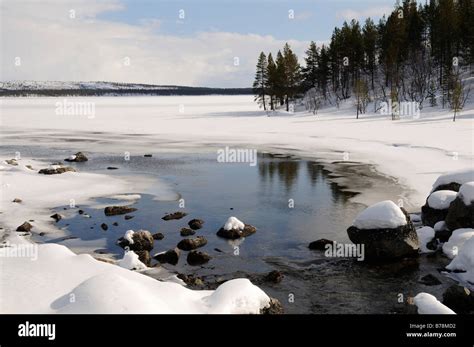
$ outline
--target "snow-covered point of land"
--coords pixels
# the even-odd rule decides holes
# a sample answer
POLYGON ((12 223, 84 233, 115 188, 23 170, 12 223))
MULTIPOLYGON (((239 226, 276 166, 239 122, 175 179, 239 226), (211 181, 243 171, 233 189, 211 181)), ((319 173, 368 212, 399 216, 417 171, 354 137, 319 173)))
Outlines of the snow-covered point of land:
POLYGON ((245 224, 235 217, 232 216, 228 218, 228 219, 224 225, 224 229, 227 230, 242 230, 245 228, 245 224))
POLYGON ((458 195, 459 197, 464 203, 467 206, 471 205, 471 204, 474 200, 474 181, 470 181, 472 182, 467 182, 461 185, 458 195))
POLYGON ((176 89, 176 86, 165 86, 145 84, 127 83, 105 82, 101 81, 79 82, 53 81, 29 81, 12 81, 0 82, 0 89, 13 90, 67 90, 90 89, 100 89, 115 90, 132 89, 137 90, 144 89, 151 90, 172 89, 176 89))
MULTIPOLYGON (((434 183, 432 187, 433 192, 438 186, 448 184, 453 182, 461 185, 465 183, 474 181, 474 168, 467 168, 464 169, 453 171, 440 176, 438 178, 434 183)), ((469 128, 470 130, 470 136, 472 136, 472 123, 469 128)), ((464 145, 472 147, 472 143, 464 145)), ((472 142, 472 137, 471 140, 472 142)), ((472 162, 471 165, 472 167, 472 162)))
POLYGON ((474 236, 474 229, 468 228, 463 228, 454 230, 448 241, 444 243, 442 248, 444 253, 448 258, 452 259, 459 255, 460 251, 465 243, 474 236))
POLYGON ((399 207, 393 202, 389 200, 386 200, 370 206, 361 212, 354 220, 353 225, 354 226, 359 229, 375 229, 388 228, 393 229, 407 224, 406 217, 399 207))
POLYGON ((124 239, 128 241, 131 244, 135 243, 134 242, 133 238, 134 232, 133 230, 127 230, 125 234, 124 235, 124 239))
POLYGON ((1 98, 2 116, 2 131, 0 139, 4 145, 51 145, 73 151, 98 151, 123 154, 123 147, 132 153, 146 153, 152 145, 162 151, 178 150, 191 151, 212 147, 212 151, 223 146, 252 147, 260 151, 276 151, 318 160, 324 164, 341 161, 366 163, 374 166, 377 171, 396 180, 399 186, 395 196, 382 196, 369 185, 353 200, 367 205, 386 199, 403 199, 406 210, 414 210, 424 204, 435 180, 445 173, 468 168, 471 173, 465 181, 474 181, 472 165, 473 156, 472 135, 474 120, 474 103, 468 102, 456 121, 452 122, 452 112, 448 109, 424 107, 417 118, 406 116, 393 122, 390 116, 371 112, 361 115, 357 120, 353 100, 342 102, 339 109, 331 106, 321 108, 316 116, 309 112, 265 112, 254 102, 252 96, 241 95, 237 96, 183 96, 143 97, 75 97, 67 100, 79 103, 94 103, 97 111, 94 118, 89 118, 85 115, 67 116, 56 114, 56 102, 62 103, 64 98, 45 97, 33 98, 1 98), (78 142, 70 139, 82 139, 81 148, 77 148, 78 142), (64 132, 68 132, 68 139, 63 138, 64 132), (30 138, 33 129, 35 136, 30 138))
MULTIPOLYGON (((0 314, 17 313, 85 313, 89 314, 110 313, 144 313, 148 314, 201 313, 235 313, 252 314, 269 305, 270 299, 264 292, 246 279, 239 279, 228 281, 214 290, 191 290, 173 282, 163 282, 121 267, 96 260, 87 254, 77 255, 62 245, 52 244, 42 244, 38 246, 38 258, 34 261, 25 257, 0 257, 2 292, 0 299, 0 314)), ((19 236, 15 236, 11 243, 16 243, 19 236)))
POLYGON ((116 200, 133 201, 135 201, 141 199, 141 195, 139 194, 115 194, 117 195, 113 195, 106 198, 108 198, 116 200))
POLYGON ((471 232, 471 237, 468 239, 460 246, 458 254, 454 258, 449 265, 445 268, 452 271, 454 270, 465 271, 456 273, 455 276, 460 279, 461 282, 471 287, 471 289, 474 288, 474 230, 470 228, 471 232))
POLYGON ((424 226, 416 230, 420 245, 420 253, 431 253, 435 251, 430 249, 426 248, 427 243, 431 241, 434 237, 435 235, 435 230, 432 228, 428 226, 424 226))
POLYGON ((451 203, 456 197, 457 196, 457 192, 446 190, 442 190, 431 193, 427 200, 428 202, 428 206, 434 209, 443 210, 443 209, 447 209, 451 203))
POLYGON ((430 294, 422 292, 418 294, 414 297, 414 304, 417 306, 419 314, 457 314, 452 310, 446 306, 436 299, 436 297, 430 294))
POLYGON ((126 269, 130 270, 134 269, 135 270, 143 270, 147 268, 147 266, 140 261, 138 256, 135 252, 130 250, 125 252, 123 257, 122 259, 118 261, 118 265, 126 269))

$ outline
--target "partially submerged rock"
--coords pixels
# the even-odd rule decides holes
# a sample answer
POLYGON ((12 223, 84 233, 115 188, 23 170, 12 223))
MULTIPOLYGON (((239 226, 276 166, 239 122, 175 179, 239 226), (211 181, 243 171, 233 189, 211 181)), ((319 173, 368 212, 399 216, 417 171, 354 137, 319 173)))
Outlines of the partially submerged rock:
POLYGON ((457 193, 453 191, 447 190, 439 190, 430 194, 421 210, 422 212, 422 221, 424 225, 432 227, 437 223, 445 220, 448 213, 448 209, 450 205, 456 197, 457 193))
POLYGON ((18 164, 16 159, 8 159, 10 160, 5 160, 6 163, 10 165, 17 166, 18 164))
POLYGON ((326 250, 326 245, 330 244, 331 245, 335 244, 333 243, 335 242, 327 239, 324 239, 324 238, 311 242, 308 246, 308 248, 312 250, 326 250))
POLYGON ((178 244, 177 247, 182 250, 187 251, 193 250, 203 246, 207 244, 207 240, 202 236, 199 236, 195 238, 190 238, 181 240, 178 244))
POLYGON ((206 263, 210 261, 211 257, 210 255, 204 252, 194 250, 190 252, 189 252, 187 256, 187 263, 192 266, 201 265, 206 263))
POLYGON ((108 225, 106 223, 102 223, 101 225, 101 229, 105 231, 109 230, 108 229, 108 225))
POLYGON ((263 314, 284 314, 284 310, 283 306, 280 301, 274 298, 270 298, 270 301, 268 306, 260 310, 260 313, 263 314))
POLYGON ((376 204, 369 207, 360 213, 355 220, 352 226, 347 229, 348 235, 351 241, 356 244, 364 244, 365 259, 371 260, 394 259, 418 254, 419 243, 417 234, 407 212, 392 202, 387 200, 376 204))
POLYGON ((187 228, 182 228, 180 231, 180 235, 184 237, 189 236, 191 236, 195 234, 196 232, 194 230, 187 228))
POLYGON ((49 175, 61 174, 67 172, 76 172, 76 170, 74 168, 66 166, 59 166, 61 167, 56 167, 41 169, 37 172, 40 174, 49 175))
POLYGON ((167 214, 163 217, 161 218, 166 221, 171 220, 178 220, 186 216, 187 214, 188 213, 178 211, 173 213, 167 214))
POLYGON ((18 198, 14 198, 12 201, 14 203, 22 203, 22 199, 18 198))
POLYGON ((197 230, 202 228, 204 223, 204 221, 200 219, 192 219, 192 220, 188 222, 189 227, 194 230, 197 230))
POLYGON ((70 162, 83 162, 88 161, 88 159, 85 154, 81 152, 77 152, 76 154, 72 155, 68 158, 64 159, 65 161, 70 162))
POLYGON ((428 274, 420 278, 419 282, 427 286, 432 286, 439 285, 442 283, 438 278, 431 274, 428 274))
POLYGON ((180 255, 180 251, 178 248, 174 248, 165 252, 154 255, 154 257, 153 258, 163 264, 166 263, 173 265, 175 265, 178 263, 180 255))
POLYGON ((22 225, 18 226, 16 230, 18 232, 30 232, 33 227, 30 223, 25 221, 22 225))
POLYGON ((50 218, 52 218, 56 221, 54 222, 59 222, 62 218, 62 216, 60 214, 56 213, 50 216, 50 218))
POLYGON ((109 206, 104 209, 104 212, 107 217, 108 216, 120 215, 130 213, 136 211, 137 209, 133 207, 127 206, 109 206))
POLYGON ((276 284, 281 282, 284 277, 283 273, 277 270, 274 270, 265 275, 264 280, 267 282, 275 283, 276 284))
POLYGON ((230 217, 224 225, 225 226, 221 227, 217 233, 218 236, 228 239, 236 239, 249 236, 255 233, 257 229, 253 225, 245 224, 239 220, 235 217, 230 217))
POLYGON ((149 251, 153 249, 154 245, 154 240, 150 232, 146 230, 141 230, 134 232, 130 230, 126 233, 124 237, 119 238, 117 242, 118 245, 123 248, 127 247, 133 251, 140 251, 144 250, 149 251))
POLYGON ((164 235, 162 233, 158 232, 153 234, 152 235, 153 239, 156 240, 160 240, 164 239, 164 235))
POLYGON ((451 230, 462 228, 474 228, 474 182, 469 182, 461 185, 458 195, 454 200, 449 207, 445 220, 447 228, 451 230))

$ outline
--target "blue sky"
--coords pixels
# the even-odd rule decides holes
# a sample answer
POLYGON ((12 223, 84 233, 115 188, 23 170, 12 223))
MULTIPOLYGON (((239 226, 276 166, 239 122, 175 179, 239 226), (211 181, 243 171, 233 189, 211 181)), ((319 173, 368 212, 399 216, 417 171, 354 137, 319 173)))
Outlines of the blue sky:
POLYGON ((148 19, 160 21, 155 29, 163 34, 182 35, 191 35, 197 32, 229 32, 246 34, 250 33, 264 35, 273 35, 276 39, 289 40, 293 39, 323 41, 329 38, 335 26, 341 26, 344 20, 351 18, 353 14, 360 15, 361 21, 368 15, 376 19, 380 18, 384 9, 391 9, 395 5, 395 0, 367 0, 363 1, 349 0, 295 0, 291 1, 283 0, 232 0, 176 1, 160 0, 156 1, 144 0, 127 0, 121 1, 126 8, 122 11, 115 11, 102 14, 99 18, 133 24, 139 24, 148 19), (185 20, 178 21, 178 13, 182 8, 185 12, 185 20), (294 19, 289 18, 289 10, 294 10, 294 19))
POLYGON ((335 26, 341 27, 343 22, 355 18, 363 22, 369 16, 376 20, 394 9, 395 0, 291 0, 195 0, 179 1, 157 0, 0 0, 0 18, 2 29, 0 72, 3 80, 76 81, 105 81, 175 85, 222 87, 248 87, 252 85, 257 57, 261 51, 275 53, 288 41, 301 62, 310 41, 314 40, 320 45, 328 42, 335 26), (184 10, 185 19, 178 18, 180 9, 184 10), (295 18, 289 17, 291 9, 295 18), (16 64, 20 57, 21 65, 16 64))

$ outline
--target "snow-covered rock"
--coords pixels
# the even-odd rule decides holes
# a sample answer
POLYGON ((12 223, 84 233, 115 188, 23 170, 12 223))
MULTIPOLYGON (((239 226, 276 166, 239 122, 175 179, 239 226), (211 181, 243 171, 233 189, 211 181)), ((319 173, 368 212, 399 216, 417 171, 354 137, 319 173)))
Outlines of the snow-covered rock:
POLYGON ((474 236, 472 236, 466 240, 460 248, 457 256, 455 256, 451 263, 445 268, 452 271, 457 270, 466 272, 461 272, 456 274, 457 277, 461 279, 461 281, 468 284, 473 288, 474 286, 474 236))
POLYGON ((459 253, 460 250, 467 240, 474 236, 474 229, 466 228, 461 228, 463 229, 458 229, 454 231, 448 241, 449 242, 444 243, 442 248, 445 255, 451 259, 455 258, 459 253))
POLYGON ((253 226, 242 222, 237 218, 232 216, 233 217, 229 217, 225 224, 218 230, 217 235, 224 238, 233 240, 248 236, 256 232, 257 229, 253 226))
POLYGON ((123 238, 127 241, 130 243, 128 244, 132 244, 134 243, 133 239, 134 231, 132 230, 127 230, 123 238))
POLYGON ((463 203, 467 206, 471 205, 474 200, 474 182, 468 182, 463 184, 460 188, 458 195, 461 200, 462 198, 463 203))
POLYGON ((418 294, 414 297, 414 304, 417 306, 419 314, 456 314, 456 313, 436 299, 436 297, 430 294, 422 292, 418 294))
POLYGON ((431 249, 427 248, 427 244, 431 241, 432 241, 435 235, 435 231, 432 227, 425 226, 416 230, 418 237, 418 238, 420 245, 420 252, 423 253, 431 253, 435 251, 431 249))
POLYGON ((433 228, 435 232, 438 232, 446 230, 447 227, 445 221, 440 221, 436 223, 433 228))
POLYGON ((245 226, 245 224, 235 217, 232 216, 228 218, 228 219, 224 225, 224 229, 229 231, 230 230, 234 229, 239 230, 243 230, 245 226))
POLYGON ((353 222, 353 226, 359 229, 367 229, 396 228, 407 224, 407 218, 399 207, 394 202, 387 200, 375 204, 367 208, 359 214, 353 222))
POLYGON ((133 251, 127 251, 122 259, 118 261, 118 265, 129 270, 143 270, 147 268, 148 267, 139 260, 139 256, 133 251))
POLYGON ((448 208, 452 201, 456 198, 457 194, 456 192, 448 190, 441 190, 431 193, 427 200, 428 206, 434 209, 443 210, 448 208))
POLYGON ((449 190, 458 191, 460 186, 465 183, 474 181, 474 169, 470 168, 465 169, 453 171, 440 176, 438 178, 433 185, 432 192, 439 190, 444 190, 448 189, 449 190))
POLYGON ((386 259, 393 259, 417 254, 419 249, 419 243, 417 234, 413 225, 407 213, 391 201, 383 201, 369 207, 360 213, 356 218, 352 226, 347 229, 348 235, 351 241, 356 244, 364 244, 365 259, 369 260, 386 259))

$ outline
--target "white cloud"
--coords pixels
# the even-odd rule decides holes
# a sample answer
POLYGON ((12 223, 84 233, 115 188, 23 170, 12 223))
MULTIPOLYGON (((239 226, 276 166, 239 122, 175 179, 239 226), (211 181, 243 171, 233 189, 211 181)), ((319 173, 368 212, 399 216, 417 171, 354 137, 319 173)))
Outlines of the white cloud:
POLYGON ((390 14, 393 10, 393 7, 387 6, 376 6, 361 10, 348 9, 338 12, 336 15, 337 18, 342 19, 349 21, 353 19, 358 19, 356 20, 364 19, 368 17, 381 17, 385 14, 386 15, 390 14))
MULTIPOLYGON (((102 20, 97 16, 105 11, 121 11, 124 7, 116 1, 104 1, 98 2, 90 0, 57 1, 48 2, 30 1, 24 2, 2 1, 1 81, 12 80, 111 81, 202 86, 246 87, 251 85, 255 68, 256 59, 260 51, 275 52, 283 46, 284 41, 267 36, 221 32, 203 32, 187 37, 160 34, 159 28, 160 22, 147 18, 135 25, 102 20), (21 66, 15 66, 15 57, 21 57, 21 66), (75 9, 76 18, 70 18, 70 9, 75 9), (234 66, 234 56, 239 58, 239 66, 234 66), (129 58, 130 65, 125 64, 129 58)), ((302 41, 289 41, 296 53, 302 56, 309 43, 302 41)))

